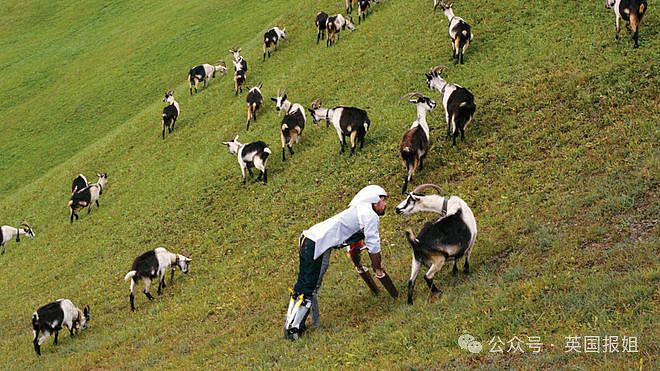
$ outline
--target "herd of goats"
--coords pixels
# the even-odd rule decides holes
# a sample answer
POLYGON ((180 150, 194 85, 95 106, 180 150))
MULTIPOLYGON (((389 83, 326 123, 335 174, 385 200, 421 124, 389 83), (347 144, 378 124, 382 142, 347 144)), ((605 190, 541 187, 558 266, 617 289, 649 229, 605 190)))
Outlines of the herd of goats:
MULTIPOLYGON (((407 196, 396 208, 396 213, 406 215, 423 211, 441 214, 441 219, 425 224, 417 236, 408 228, 406 236, 413 250, 412 272, 408 284, 408 303, 412 304, 412 297, 416 276, 422 264, 430 268, 424 277, 432 295, 440 292, 431 280, 447 260, 454 259, 453 274, 458 273, 457 261, 465 256, 464 271, 469 273, 469 257, 477 232, 476 221, 469 206, 457 196, 445 197, 435 194, 425 195, 424 191, 431 188, 441 191, 437 185, 423 183, 408 194, 407 186, 418 167, 421 169, 429 148, 429 128, 425 115, 436 107, 436 101, 417 92, 412 92, 401 97, 416 105, 417 118, 405 133, 400 145, 400 155, 406 169, 402 193, 407 196)), ((458 135, 463 139, 465 129, 472 119, 476 109, 472 93, 459 85, 449 83, 441 77, 444 67, 438 65, 425 74, 429 88, 439 91, 444 109, 447 133, 455 146, 458 135)), ((32 317, 34 351, 40 356, 40 345, 53 333, 56 345, 59 331, 66 326, 72 337, 79 328, 85 329, 89 320, 89 306, 80 309, 67 299, 60 299, 38 308, 32 317)), ((165 272, 171 267, 170 283, 177 266, 183 273, 189 272, 190 255, 175 254, 159 247, 136 258, 125 280, 130 282, 130 308, 134 311, 134 289, 138 280, 143 280, 145 296, 151 301, 150 287, 152 280, 158 279, 158 295, 165 286, 165 272)), ((351 154, 355 152, 358 141, 361 150, 371 122, 366 111, 356 107, 340 106, 325 109, 317 98, 308 109, 314 123, 325 120, 328 127, 332 123, 339 138, 341 154, 345 151, 346 138, 350 138, 351 154)), ((280 127, 281 131, 282 161, 286 160, 285 147, 293 155, 293 144, 298 143, 306 122, 306 112, 302 105, 288 101, 286 91, 278 91, 277 97, 273 97, 278 112, 284 112, 280 127)), ((224 142, 231 154, 237 155, 242 174, 242 182, 246 182, 246 169, 252 177, 252 166, 261 171, 257 181, 267 182, 266 162, 271 151, 263 141, 241 144, 236 136, 232 141, 224 142)), ((107 182, 107 173, 99 173, 97 182, 90 184, 82 174, 73 180, 69 205, 71 223, 78 218, 78 211, 86 207, 89 213, 93 204, 99 205, 98 201, 107 182)), ((453 59, 459 64, 464 64, 464 54, 472 39, 471 27, 461 18, 454 15, 451 5, 434 0, 434 10, 441 8, 448 20, 453 59)), ((638 26, 647 8, 646 0, 604 0, 607 8, 614 8, 617 40, 619 36, 621 18, 627 22, 633 35, 634 47, 638 47, 638 26)), ((347 28, 352 31, 355 27, 351 15, 337 14, 332 16, 320 11, 316 16, 317 44, 324 38, 328 47, 334 44, 340 31, 347 28)), ((199 82, 206 84, 219 72, 224 75, 228 71, 223 61, 216 65, 204 64, 191 68, 188 77, 191 95, 198 92, 199 82)), ((162 136, 165 140, 165 129, 172 133, 180 110, 172 91, 168 91, 163 100, 167 104, 162 113, 162 136)), ((1 226, 0 254, 4 254, 6 243, 14 239, 19 242, 21 236, 34 237, 35 233, 26 221, 18 227, 1 226)), ((242 91, 247 77, 247 63, 240 53, 241 48, 232 48, 235 95, 242 91)), ((262 82, 248 90, 246 130, 255 119, 263 103, 262 82)), ((286 39, 285 28, 273 27, 264 34, 263 59, 270 58, 271 49, 276 48, 279 41, 286 39)), ((357 5, 359 22, 365 20, 376 0, 345 0, 347 14, 357 5)))

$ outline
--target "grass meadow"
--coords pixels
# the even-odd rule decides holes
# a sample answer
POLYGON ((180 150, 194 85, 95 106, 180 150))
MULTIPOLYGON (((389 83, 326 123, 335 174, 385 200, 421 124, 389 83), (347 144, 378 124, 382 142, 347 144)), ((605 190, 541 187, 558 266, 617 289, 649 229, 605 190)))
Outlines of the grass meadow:
POLYGON ((638 50, 624 29, 618 42, 614 37, 614 15, 601 2, 496 0, 455 1, 454 11, 473 26, 474 39, 462 65, 453 65, 445 15, 432 11, 432 2, 382 0, 355 32, 342 32, 334 48, 316 45, 315 12, 343 13, 343 1, 69 1, 4 1, 0 10, 0 225, 29 220, 37 237, 9 243, 0 260, 0 369, 197 368, 423 369, 472 368, 497 369, 658 369, 660 310, 659 217, 660 23, 654 2, 641 23, 638 50), (387 213, 381 220, 384 265, 403 294, 410 271, 411 251, 402 233, 409 224, 417 230, 434 216, 421 213, 407 219, 394 214, 405 172, 398 156, 399 140, 415 118, 415 107, 399 97, 417 90, 435 99, 439 106, 429 115, 432 149, 412 185, 431 182, 464 199, 474 211, 479 230, 469 275, 452 276, 450 265, 435 276, 443 296, 429 304, 424 280, 418 279, 413 307, 404 298, 372 297, 343 252, 335 251, 319 297, 322 325, 294 343, 282 339, 282 320, 298 267, 296 244, 300 231, 343 210, 357 190, 370 183, 381 184, 390 194, 387 213), (285 86, 290 100, 307 106, 317 97, 328 105, 352 105, 368 110, 372 125, 363 150, 354 156, 340 155, 335 130, 308 122, 294 157, 280 160, 279 118, 269 98, 285 86), (192 253, 191 273, 180 274, 153 303, 136 292, 136 312, 130 313, 125 275, 137 255, 159 246, 192 253), (240 46, 249 65, 248 86, 262 81, 266 104, 248 133, 245 129, 245 93, 235 98, 231 76, 212 79, 207 89, 191 98, 185 76, 191 66, 223 59, 231 66, 228 49, 240 46), (90 328, 74 339, 64 330, 57 346, 49 339, 38 358, 32 348, 31 314, 40 306, 62 297, 91 306, 90 328), (440 94, 427 89, 423 72, 440 63, 447 67, 444 77, 473 91, 478 109, 463 141, 453 148, 446 138, 440 94), (221 143, 238 135, 241 142, 263 140, 272 148, 267 186, 252 180, 242 186, 237 161, 221 143), (92 181, 96 172, 108 172, 109 181, 97 208, 70 225, 67 209, 71 180, 82 171, 92 181), (567 336, 636 336, 638 352, 598 353, 566 352, 567 336), (163 93, 172 88, 182 109, 175 134, 160 139, 160 118, 163 93), (525 341, 537 335, 545 347, 536 355, 524 344, 521 352, 491 352, 490 340, 499 337, 505 344, 515 336, 525 341), (275 25, 286 26, 287 38, 269 60, 261 62, 262 32, 275 25), (484 345, 479 355, 458 347, 457 337, 468 332, 484 345))

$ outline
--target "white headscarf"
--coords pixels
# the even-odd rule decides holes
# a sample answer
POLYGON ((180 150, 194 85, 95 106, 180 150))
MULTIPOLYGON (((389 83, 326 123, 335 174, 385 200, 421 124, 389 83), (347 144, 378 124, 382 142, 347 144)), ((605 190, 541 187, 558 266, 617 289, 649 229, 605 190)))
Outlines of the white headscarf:
POLYGON ((349 206, 353 206, 362 203, 370 203, 368 204, 378 203, 380 200, 380 196, 387 196, 386 191, 381 187, 377 185, 368 185, 362 189, 357 193, 349 204, 349 206))

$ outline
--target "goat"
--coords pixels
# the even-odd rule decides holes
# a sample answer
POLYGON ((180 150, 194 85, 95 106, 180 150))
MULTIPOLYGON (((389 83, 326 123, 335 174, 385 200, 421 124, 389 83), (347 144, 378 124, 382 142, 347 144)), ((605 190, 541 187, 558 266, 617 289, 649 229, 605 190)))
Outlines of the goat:
POLYGON ((343 153, 345 148, 345 138, 350 136, 351 144, 351 155, 355 153, 356 141, 360 143, 360 149, 362 149, 364 144, 364 140, 370 126, 370 120, 366 111, 355 107, 339 106, 330 109, 320 107, 320 100, 312 101, 311 108, 308 109, 311 114, 314 124, 318 124, 319 120, 326 120, 326 128, 331 121, 339 137, 340 147, 340 153, 343 153))
POLYGON ((215 78, 216 72, 220 72, 225 76, 227 70, 225 62, 221 60, 218 63, 218 65, 204 64, 195 66, 191 68, 188 75, 188 79, 190 91, 190 95, 192 96, 193 86, 196 94, 198 91, 198 85, 200 81, 204 81, 203 89, 205 89, 207 85, 209 77, 215 78))
POLYGON ((628 23, 627 27, 633 32, 634 48, 638 48, 638 28, 644 14, 648 6, 646 0, 605 0, 606 8, 613 8, 615 15, 616 37, 617 41, 619 39, 620 25, 620 20, 622 19, 628 23))
POLYGON ((366 16, 368 15, 371 5, 371 0, 358 0, 359 5, 358 12, 358 23, 360 24, 362 20, 366 20, 366 16))
POLYGON ((73 195, 76 191, 88 186, 88 182, 86 178, 83 174, 80 174, 73 180, 72 185, 72 193, 73 195))
POLYGON ((442 78, 440 74, 445 67, 437 66, 430 70, 429 74, 425 74, 429 88, 438 90, 442 96, 442 101, 445 111, 445 117, 447 125, 447 136, 453 137, 453 145, 456 145, 456 139, 460 130, 461 140, 464 140, 464 132, 467 126, 471 121, 476 110, 473 93, 459 85, 449 83, 442 78))
POLYGON ((404 177, 404 184, 402 189, 402 193, 406 192, 408 182, 412 181, 412 178, 417 168, 423 169, 423 162, 430 148, 429 135, 429 128, 426 119, 426 114, 432 111, 436 106, 436 102, 416 92, 406 94, 403 98, 408 98, 410 103, 416 104, 417 108, 417 118, 412 124, 410 128, 403 136, 400 146, 400 155, 406 170, 406 174, 404 177))
POLYGON ((96 174, 99 178, 98 181, 76 192, 72 195, 68 205, 70 209, 70 222, 73 223, 74 215, 76 220, 79 218, 77 212, 83 208, 88 207, 88 215, 91 211, 91 205, 96 202, 97 208, 100 207, 98 200, 103 191, 103 189, 106 185, 107 181, 107 173, 96 174))
POLYGON ((456 59, 460 64, 464 64, 464 54, 469 46, 473 36, 471 31, 471 27, 461 18, 454 15, 452 7, 453 6, 453 2, 446 5, 435 0, 434 10, 438 5, 442 8, 446 17, 449 19, 449 35, 452 41, 452 59, 456 59))
POLYGON ((168 133, 172 133, 175 128, 175 124, 177 119, 180 114, 180 110, 178 102, 173 98, 174 90, 170 91, 167 91, 164 96, 163 102, 169 103, 163 108, 162 119, 162 139, 165 140, 165 130, 167 127, 168 133))
POLYGON ((135 285, 138 279, 142 279, 144 286, 144 293, 149 300, 153 300, 153 296, 149 292, 151 283, 154 278, 158 277, 159 281, 157 292, 159 296, 166 285, 164 277, 168 267, 172 268, 171 273, 170 284, 173 283, 174 272, 177 266, 186 275, 189 270, 190 257, 169 252, 164 247, 160 247, 153 250, 145 252, 134 260, 131 270, 125 275, 124 280, 127 281, 131 280, 130 293, 130 301, 131 311, 135 311, 134 300, 134 291, 135 285))
POLYGON ((411 228, 407 228, 406 237, 413 250, 413 255, 410 280, 408 282, 408 305, 413 303, 414 284, 422 263, 429 268, 424 277, 427 284, 431 291, 429 300, 440 292, 433 282, 433 277, 442 267, 448 259, 454 259, 454 266, 452 272, 455 276, 458 272, 457 261, 464 256, 464 272, 469 274, 469 263, 471 250, 477 236, 477 224, 471 209, 462 199, 456 196, 444 197, 437 195, 422 195, 422 191, 428 188, 434 188, 442 192, 438 186, 431 184, 426 184, 416 187, 396 208, 396 214, 408 215, 422 211, 428 211, 443 214, 441 218, 434 222, 425 224, 419 234, 415 235, 411 228))
POLYGON ((321 39, 325 39, 325 33, 327 32, 327 28, 328 14, 322 11, 316 14, 315 23, 317 30, 317 45, 321 39))
POLYGON ((260 82, 259 85, 252 87, 249 91, 246 98, 247 107, 247 111, 246 130, 249 130, 250 122, 252 120, 256 122, 257 118, 256 114, 260 108, 263 103, 263 97, 261 92, 262 82, 260 82))
POLYGON ((353 4, 358 4, 359 0, 345 0, 346 6, 346 13, 350 14, 351 13, 353 8, 353 4))
POLYGON ((32 315, 33 336, 33 344, 35 352, 40 356, 41 352, 40 345, 45 342, 52 333, 54 333, 54 344, 58 345, 58 335, 62 327, 66 327, 69 331, 72 337, 81 329, 86 329, 90 318, 90 311, 89 306, 85 306, 82 311, 78 308, 68 299, 60 299, 38 308, 32 315), (42 335, 39 337, 40 331, 42 335))
POLYGON ((20 242, 20 235, 25 235, 31 238, 34 238, 35 234, 31 227, 27 222, 22 222, 19 227, 14 227, 5 225, 0 228, 0 247, 3 249, 0 251, 0 255, 5 253, 6 248, 6 244, 15 237, 17 243, 20 242))
POLYGON ((335 39, 338 33, 343 29, 347 28, 352 31, 354 31, 355 27, 351 16, 347 16, 345 19, 341 14, 336 14, 336 15, 329 17, 327 23, 327 33, 326 46, 330 46, 335 44, 335 39))
POLYGON ((282 119, 280 128, 281 130, 282 160, 285 161, 285 146, 289 148, 290 156, 294 154, 292 147, 293 142, 299 143, 301 135, 305 126, 306 118, 304 107, 297 103, 291 103, 287 98, 286 90, 281 92, 278 90, 277 98, 270 97, 272 101, 276 102, 276 109, 278 112, 283 111, 286 113, 282 119))
POLYGON ((281 29, 277 27, 273 27, 264 34, 263 55, 264 62, 267 54, 270 59, 271 47, 272 45, 277 51, 277 46, 280 39, 286 40, 285 28, 281 29))
POLYGON ((247 62, 240 54, 241 48, 234 48, 229 50, 231 54, 232 52, 233 58, 232 63, 233 61, 235 71, 234 76, 235 95, 238 95, 239 89, 242 94, 242 87, 245 82, 247 77, 247 73, 248 69, 247 62))
POLYGON ((242 144, 237 141, 238 135, 231 141, 222 143, 228 146, 229 154, 237 154, 238 161, 242 174, 242 183, 246 184, 246 176, 245 171, 247 170, 251 177, 253 176, 251 169, 251 167, 255 167, 260 170, 260 174, 257 179, 258 182, 263 178, 264 184, 267 184, 267 171, 266 166, 268 157, 272 153, 265 142, 259 141, 246 144, 242 144))

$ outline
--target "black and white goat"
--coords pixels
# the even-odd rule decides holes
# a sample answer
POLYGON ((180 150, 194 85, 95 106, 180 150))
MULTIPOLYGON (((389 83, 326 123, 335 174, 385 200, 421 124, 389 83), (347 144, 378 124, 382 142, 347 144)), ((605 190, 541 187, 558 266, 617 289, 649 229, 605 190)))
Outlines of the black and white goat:
POLYGON ((452 59, 456 59, 460 64, 464 64, 464 54, 469 46, 473 36, 471 31, 471 27, 460 17, 455 16, 452 9, 453 3, 445 4, 437 0, 434 0, 434 11, 439 5, 443 10, 445 15, 449 21, 449 35, 452 41, 452 59))
POLYGON ((282 160, 285 161, 285 146, 289 148, 290 156, 294 154, 292 147, 293 143, 299 143, 301 135, 304 129, 306 122, 306 117, 304 107, 297 103, 291 103, 287 98, 286 90, 281 92, 278 90, 277 98, 270 97, 272 101, 276 102, 276 109, 279 113, 282 111, 286 113, 282 119, 280 128, 282 149, 282 160))
POLYGON ((332 123, 338 135, 340 144, 340 153, 343 153, 345 149, 345 138, 350 136, 351 144, 351 155, 355 153, 356 142, 360 142, 360 149, 362 149, 364 144, 364 140, 370 126, 370 120, 366 111, 355 107, 339 106, 329 109, 320 106, 320 100, 312 101, 311 108, 308 109, 311 114, 314 124, 318 124, 319 120, 326 120, 326 127, 332 123))
POLYGON ((54 334, 54 344, 58 344, 58 335, 60 330, 65 327, 70 331, 70 335, 73 336, 81 329, 86 329, 90 316, 89 306, 85 306, 82 311, 78 308, 68 299, 60 299, 38 308, 32 315, 33 339, 33 343, 34 349, 37 355, 41 355, 40 345, 45 342, 51 334, 54 334))
POLYGON ((445 117, 447 125, 447 136, 453 137, 453 145, 456 145, 456 139, 460 133, 462 141, 464 138, 464 132, 467 126, 471 121, 476 110, 473 94, 468 90, 458 85, 449 83, 442 78, 440 74, 444 67, 440 66, 436 66, 430 70, 429 74, 425 74, 429 88, 438 90, 442 96, 442 101, 445 111, 445 117))
POLYGON ((257 181, 263 180, 265 185, 267 182, 267 171, 266 167, 268 158, 271 152, 266 143, 259 141, 246 144, 242 144, 237 141, 238 135, 231 141, 227 142, 223 142, 223 144, 227 145, 230 154, 236 154, 242 174, 242 181, 244 185, 246 181, 246 169, 252 178, 252 174, 251 167, 254 167, 261 171, 257 179, 257 181))
POLYGON ((364 9, 365 4, 363 3, 367 3, 366 5, 367 9, 370 5, 370 3, 379 3, 379 1, 377 0, 345 0, 346 4, 346 11, 349 15, 351 13, 353 9, 353 5, 356 4, 359 6, 358 11, 363 12, 365 8, 364 9))
POLYGON ((417 236, 409 227, 406 232, 406 237, 413 250, 413 256, 410 280, 408 282, 408 303, 412 305, 415 280, 422 264, 430 268, 424 277, 427 284, 431 291, 429 300, 440 292, 433 282, 433 277, 449 259, 454 259, 453 275, 458 274, 457 261, 464 256, 464 272, 469 274, 469 263, 471 251, 477 235, 477 224, 471 209, 462 199, 456 196, 444 197, 437 195, 424 195, 420 193, 429 188, 434 188, 440 191, 438 186, 431 184, 425 184, 417 187, 396 208, 396 214, 410 215, 417 212, 424 211, 439 213, 444 216, 432 223, 426 223, 417 236))
POLYGON ((430 148, 430 143, 429 128, 426 119, 427 113, 432 111, 436 106, 436 102, 429 98, 417 92, 412 92, 403 97, 408 98, 410 103, 416 104, 417 110, 417 118, 412 124, 410 128, 403 136, 400 146, 400 156, 406 169, 406 173, 402 190, 402 193, 406 193, 408 182, 412 181, 412 178, 417 168, 423 168, 423 162, 430 148))
POLYGON ((316 14, 315 23, 317 30, 317 45, 321 39, 325 39, 325 35, 327 31, 327 28, 328 14, 322 11, 316 14))
POLYGON ((227 70, 225 62, 221 60, 218 63, 218 65, 204 64, 193 67, 189 70, 188 78, 190 93, 192 96, 193 86, 196 94, 198 91, 198 85, 200 81, 204 82, 203 88, 205 89, 208 83, 209 77, 215 78, 216 72, 220 72, 225 76, 227 70))
POLYGON ((279 27, 274 27, 267 31, 264 35, 263 54, 263 60, 265 61, 266 57, 266 53, 270 59, 271 47, 274 47, 277 51, 277 46, 280 39, 286 40, 285 28, 280 29, 279 27))
POLYGON ((336 14, 336 15, 329 17, 326 25, 327 33, 326 46, 330 46, 335 44, 339 32, 343 29, 347 28, 352 31, 356 30, 354 24, 350 15, 345 18, 340 14, 336 14))
POLYGON ((175 128, 175 124, 177 119, 180 114, 180 108, 178 102, 173 98, 174 91, 167 91, 164 96, 163 101, 168 104, 163 108, 162 117, 162 139, 165 140, 165 130, 167 127, 168 133, 172 133, 175 128))
POLYGON ((358 4, 359 0, 345 0, 346 7, 346 11, 349 15, 352 12, 354 3, 355 4, 358 4))
POLYGON ((263 83, 260 82, 259 85, 252 87, 249 91, 246 98, 247 107, 247 111, 246 130, 249 130, 250 122, 252 120, 256 122, 257 118, 257 112, 263 104, 263 97, 260 89, 261 89, 263 83))
POLYGON ((235 95, 238 95, 239 89, 242 94, 242 87, 246 80, 247 76, 248 67, 247 62, 240 54, 242 48, 234 48, 229 50, 233 57, 234 71, 235 69, 234 77, 235 95))
POLYGON ((10 241, 15 237, 16 243, 20 242, 20 235, 25 235, 31 238, 34 238, 35 234, 31 227, 27 222, 22 222, 19 227, 8 226, 6 225, 0 227, 0 246, 1 248, 0 255, 5 253, 6 248, 6 244, 10 241))
POLYGON ((91 211, 91 207, 93 203, 96 203, 97 207, 100 207, 98 200, 104 189, 107 183, 107 173, 96 174, 99 178, 97 182, 91 184, 84 188, 77 191, 72 195, 68 205, 70 212, 70 222, 73 223, 74 215, 76 220, 78 220, 78 211, 83 208, 88 207, 88 215, 91 211))
POLYGON ((362 20, 366 20, 366 16, 367 16, 370 10, 371 6, 371 0, 358 0, 359 6, 358 11, 358 22, 360 25, 362 20))
POLYGON ((607 8, 613 8, 615 15, 616 39, 619 39, 620 21, 622 19, 627 22, 629 29, 633 32, 634 48, 638 48, 638 32, 639 24, 648 7, 646 0, 605 0, 605 4, 607 8))
POLYGON ((78 190, 82 189, 88 186, 88 182, 86 178, 83 174, 80 174, 73 180, 71 190, 72 188, 72 194, 73 194, 78 190))
POLYGON ((186 275, 189 270, 189 264, 192 258, 179 254, 172 253, 161 247, 153 250, 146 252, 135 259, 131 269, 124 277, 125 281, 131 280, 130 293, 130 300, 131 310, 135 311, 134 300, 134 289, 138 279, 142 280, 144 284, 144 293, 149 300, 153 300, 153 296, 149 292, 152 281, 156 276, 159 280, 157 292, 159 296, 162 292, 162 288, 166 287, 165 280, 166 268, 171 267, 171 272, 170 285, 173 281, 174 272, 177 266, 186 275))

